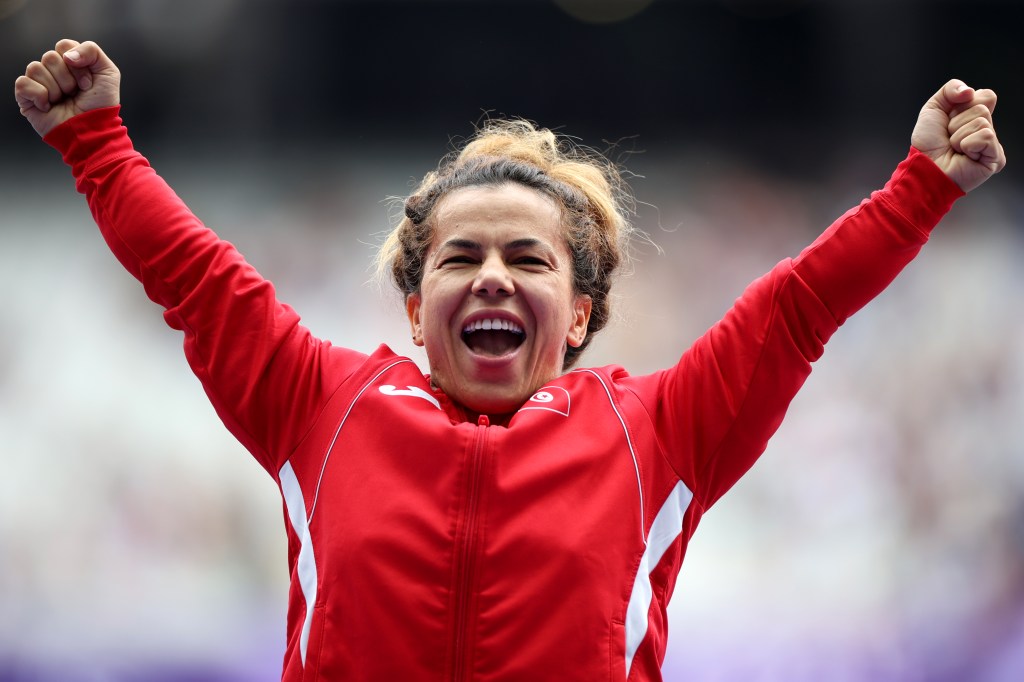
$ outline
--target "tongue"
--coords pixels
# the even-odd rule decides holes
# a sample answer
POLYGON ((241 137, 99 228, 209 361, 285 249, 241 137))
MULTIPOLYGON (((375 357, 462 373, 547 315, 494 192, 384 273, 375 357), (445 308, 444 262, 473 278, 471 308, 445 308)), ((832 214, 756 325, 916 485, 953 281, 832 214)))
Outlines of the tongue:
POLYGON ((493 356, 503 356, 518 347, 522 340, 522 336, 512 332, 495 330, 481 330, 467 335, 466 344, 475 352, 479 354, 493 356))

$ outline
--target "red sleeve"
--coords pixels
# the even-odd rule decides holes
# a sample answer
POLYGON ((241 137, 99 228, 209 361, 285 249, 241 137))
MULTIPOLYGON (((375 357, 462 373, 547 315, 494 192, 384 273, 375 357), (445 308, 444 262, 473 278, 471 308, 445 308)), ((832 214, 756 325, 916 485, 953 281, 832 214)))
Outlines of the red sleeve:
POLYGON ((217 237, 196 218, 132 145, 116 107, 86 112, 53 129, 45 138, 72 168, 78 191, 85 194, 94 217, 108 245, 125 268, 142 283, 149 298, 166 309, 165 318, 170 327, 183 331, 186 358, 227 427, 274 476, 316 417, 329 396, 362 356, 314 339, 291 308, 278 302, 272 284, 257 273, 231 244, 217 237))
POLYGON ((884 188, 838 219, 795 259, 784 261, 750 285, 725 316, 684 354, 678 364, 669 370, 629 380, 654 421, 671 465, 706 510, 753 465, 782 421, 789 404, 811 371, 811 363, 822 355, 825 343, 845 320, 883 290, 917 254, 940 219, 963 192, 929 159, 912 148, 884 188))

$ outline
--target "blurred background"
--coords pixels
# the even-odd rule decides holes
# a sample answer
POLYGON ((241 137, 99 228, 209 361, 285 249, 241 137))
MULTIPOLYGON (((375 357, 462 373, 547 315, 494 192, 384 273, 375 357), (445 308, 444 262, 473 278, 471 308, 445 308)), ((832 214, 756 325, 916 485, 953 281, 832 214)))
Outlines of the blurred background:
MULTIPOLYGON (((1024 679, 1024 196, 1020 179, 1024 4, 1016 0, 512 0, 490 2, 345 0, 0 0, 0 81, 9 84, 61 36, 100 41, 123 72, 123 114, 136 144, 201 217, 244 252, 318 335, 367 352, 383 341, 421 361, 408 338, 398 294, 372 283, 372 247, 393 220, 387 197, 400 196, 485 115, 520 115, 579 138, 627 166, 639 202, 636 222, 664 252, 641 246, 634 272, 618 284, 618 320, 598 337, 585 364, 620 363, 636 374, 668 365, 729 306, 747 282, 809 242, 835 217, 883 184, 906 152, 917 110, 951 76, 1000 92, 997 126, 1011 160, 1007 170, 953 209, 922 254, 895 284, 837 334, 760 463, 708 514, 691 544, 672 606, 665 679, 711 681, 1007 681, 1024 679)), ((65 167, 22 121, 12 97, 1 110, 0 215, 0 596, 0 682, 65 681, 269 682, 280 677, 288 580, 283 516, 277 486, 224 431, 180 353, 180 339, 106 250, 65 167)))

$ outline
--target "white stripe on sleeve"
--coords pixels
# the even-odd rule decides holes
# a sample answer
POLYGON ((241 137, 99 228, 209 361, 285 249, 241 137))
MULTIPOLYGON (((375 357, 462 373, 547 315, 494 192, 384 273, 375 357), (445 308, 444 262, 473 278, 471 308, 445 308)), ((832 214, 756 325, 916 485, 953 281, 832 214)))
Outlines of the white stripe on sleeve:
POLYGON ((647 544, 639 566, 626 612, 625 624, 626 646, 625 677, 628 678, 634 656, 648 629, 648 614, 653 595, 650 574, 656 567, 665 552, 682 532, 683 516, 692 498, 692 494, 683 483, 679 481, 670 493, 655 518, 647 538, 647 544))
POLYGON ((281 488, 291 525, 300 542, 300 548, 297 560, 297 571, 299 584, 306 602, 306 613, 300 637, 300 652, 303 665, 305 665, 307 648, 317 591, 317 573, 303 495, 297 478, 289 462, 286 462, 280 471, 281 488))

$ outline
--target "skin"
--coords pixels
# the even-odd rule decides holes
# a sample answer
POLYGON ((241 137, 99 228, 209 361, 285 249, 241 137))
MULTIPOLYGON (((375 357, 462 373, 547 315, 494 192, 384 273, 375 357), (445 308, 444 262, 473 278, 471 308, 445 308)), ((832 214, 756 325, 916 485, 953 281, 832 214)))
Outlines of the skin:
POLYGON ((560 374, 566 345, 579 346, 585 338, 591 307, 590 298, 574 292, 571 254, 566 242, 559 209, 554 200, 539 191, 515 184, 461 188, 444 197, 435 210, 433 240, 427 254, 421 290, 407 298, 407 310, 414 342, 426 349, 433 384, 475 414, 503 415, 516 411, 539 388, 560 374), (526 333, 521 344, 497 354, 468 345, 463 334, 467 325, 486 318, 511 322, 526 333))
POLYGON ((55 127, 74 116, 94 109, 117 105, 120 101, 120 72, 97 44, 91 41, 80 43, 74 40, 62 39, 56 43, 54 50, 47 51, 39 59, 28 64, 24 75, 18 77, 15 82, 15 95, 20 111, 40 136, 45 136, 55 127))

